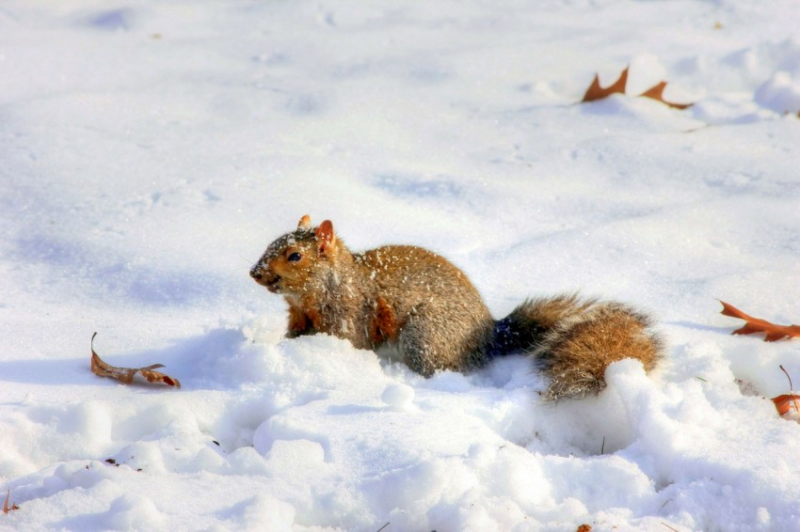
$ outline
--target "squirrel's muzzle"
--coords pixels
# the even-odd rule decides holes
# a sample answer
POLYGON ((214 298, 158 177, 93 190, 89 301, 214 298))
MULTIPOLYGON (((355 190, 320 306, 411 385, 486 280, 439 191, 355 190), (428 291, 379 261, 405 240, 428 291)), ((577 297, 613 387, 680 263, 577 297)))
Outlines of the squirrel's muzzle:
POLYGON ((281 279, 279 275, 266 271, 259 266, 261 265, 255 265, 250 271, 250 276, 259 284, 266 287, 270 291, 274 293, 280 292, 278 284, 281 279))

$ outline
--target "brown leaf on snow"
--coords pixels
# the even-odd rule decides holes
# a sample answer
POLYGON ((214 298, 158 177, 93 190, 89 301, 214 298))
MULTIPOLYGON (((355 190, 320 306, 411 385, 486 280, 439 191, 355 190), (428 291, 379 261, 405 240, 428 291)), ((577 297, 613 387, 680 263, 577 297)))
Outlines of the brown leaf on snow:
POLYGON ((766 333, 764 340, 768 342, 776 341, 785 338, 800 337, 800 326, 794 325, 777 325, 765 320, 752 317, 739 310, 726 302, 720 301, 723 306, 721 314, 732 317, 744 320, 746 322, 744 326, 732 332, 732 334, 741 334, 766 333))
POLYGON ((789 384, 790 393, 778 396, 772 399, 780 416, 785 419, 791 419, 800 422, 800 395, 796 394, 793 389, 793 385, 791 377, 784 367, 781 364, 779 367, 786 376, 789 384))
POLYGON ((627 66, 622 72, 619 78, 611 85, 605 88, 601 88, 599 81, 599 75, 596 74, 590 86, 587 90, 581 102, 589 102, 603 99, 615 93, 624 94, 627 82, 629 68, 627 66))
POLYGON ((133 380, 135 374, 139 373, 149 382, 157 382, 180 388, 180 382, 176 379, 154 370, 165 366, 161 363, 139 368, 125 368, 113 366, 106 363, 98 356, 93 347, 93 341, 97 333, 93 333, 91 344, 91 369, 93 373, 99 376, 115 378, 126 384, 130 384, 133 380))
POLYGON ((592 528, 590 525, 586 524, 581 524, 577 529, 577 531, 575 532, 591 532, 592 528))
POLYGON ((793 410, 795 415, 800 415, 800 399, 800 395, 793 393, 785 394, 772 398, 772 400, 776 407, 780 416, 784 417, 793 410))
POLYGON ((667 84, 665 81, 661 81, 656 85, 643 93, 639 96, 650 98, 661 102, 670 107, 682 110, 692 106, 694 104, 682 104, 666 101, 662 95, 667 84))
MULTIPOLYGON (((605 88, 600 87, 599 76, 596 74, 590 86, 587 90, 581 102, 590 102, 606 98, 613 94, 624 94, 626 89, 629 67, 626 67, 622 72, 617 80, 611 85, 605 88)), ((663 94, 664 90, 667 85, 667 81, 662 81, 657 84, 638 96, 656 100, 672 108, 679 109, 685 109, 693 105, 692 103, 685 104, 670 102, 664 99, 663 94)))
POLYGON ((17 506, 14 502, 10 508, 8 505, 10 497, 10 490, 9 490, 6 497, 3 508, 3 514, 7 514, 12 511, 19 510, 19 506, 17 506))

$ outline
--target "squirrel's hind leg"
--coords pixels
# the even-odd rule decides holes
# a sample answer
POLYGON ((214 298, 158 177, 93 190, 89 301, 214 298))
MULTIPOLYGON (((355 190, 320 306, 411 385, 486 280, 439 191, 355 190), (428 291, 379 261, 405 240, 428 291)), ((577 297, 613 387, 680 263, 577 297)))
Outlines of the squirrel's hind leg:
POLYGON ((436 370, 445 369, 461 370, 449 345, 447 336, 442 334, 433 324, 435 319, 427 316, 424 309, 418 308, 415 313, 408 317, 400 328, 397 334, 398 345, 403 355, 404 362, 415 372, 427 378, 433 375, 436 370))

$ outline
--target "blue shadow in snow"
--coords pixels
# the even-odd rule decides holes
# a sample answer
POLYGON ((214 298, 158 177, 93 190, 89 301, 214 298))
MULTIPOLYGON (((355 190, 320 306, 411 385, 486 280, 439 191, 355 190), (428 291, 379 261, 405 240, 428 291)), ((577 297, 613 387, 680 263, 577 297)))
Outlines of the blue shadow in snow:
POLYGON ((221 281, 209 272, 190 270, 173 271, 141 265, 132 265, 130 260, 103 249, 88 250, 78 241, 70 241, 46 235, 36 235, 16 240, 15 254, 21 261, 49 266, 65 275, 67 271, 73 280, 77 276, 87 280, 96 287, 94 295, 99 299, 116 300, 120 298, 146 305, 167 305, 184 306, 200 300, 216 299, 221 293, 221 281))
POLYGON ((441 177, 434 179, 422 179, 413 177, 387 174, 376 176, 373 182, 374 186, 387 192, 395 196, 414 198, 458 198, 462 197, 464 192, 463 187, 458 184, 454 180, 441 177))
POLYGON ((88 18, 87 23, 90 26, 99 29, 109 31, 128 30, 132 28, 134 16, 132 11, 128 9, 114 9, 100 12, 88 18))
MULTIPOLYGON (((159 363, 166 366, 157 370, 179 380, 185 389, 208 389, 229 387, 236 384, 238 372, 229 371, 222 375, 217 374, 218 367, 214 362, 237 364, 236 356, 246 339, 239 329, 214 329, 202 335, 181 340, 165 348, 120 355, 106 351, 96 338, 94 348, 103 361, 114 366, 128 368, 137 368, 159 363)), ((68 359, 10 360, 0 361, 0 389, 3 382, 43 385, 90 385, 115 386, 120 383, 114 379, 98 377, 91 372, 90 339, 87 338, 86 357, 68 359)), ((141 390, 162 391, 166 386, 150 384, 137 375, 132 386, 141 390)))

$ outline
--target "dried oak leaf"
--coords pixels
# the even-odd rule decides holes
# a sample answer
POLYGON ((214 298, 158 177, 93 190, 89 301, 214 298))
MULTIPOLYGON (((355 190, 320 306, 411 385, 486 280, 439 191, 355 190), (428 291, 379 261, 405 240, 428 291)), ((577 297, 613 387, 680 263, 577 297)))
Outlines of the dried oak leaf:
POLYGON ((670 107, 682 110, 692 106, 693 104, 689 103, 687 104, 683 104, 666 101, 663 96, 664 90, 668 82, 662 81, 657 84, 640 95, 642 97, 650 98, 661 102, 670 107))
POLYGON ((139 368, 125 368, 113 366, 106 363, 98 356, 93 347, 93 341, 97 333, 93 333, 91 344, 91 369, 93 373, 99 376, 115 378, 126 384, 130 384, 133 380, 134 374, 139 373, 149 382, 158 382, 178 388, 180 388, 180 382, 174 378, 154 370, 165 366, 161 363, 139 368))
MULTIPOLYGON (((599 81, 599 76, 596 74, 590 86, 587 90, 581 102, 589 102, 603 99, 615 93, 621 94, 625 94, 629 70, 627 66, 622 72, 617 80, 611 85, 605 88, 601 87, 599 81)), ((681 109, 685 109, 693 105, 670 102, 664 99, 663 94, 664 90, 667 85, 667 81, 662 81, 639 95, 640 97, 644 97, 656 100, 672 108, 681 109)))
POLYGON ((765 320, 752 317, 739 310, 726 302, 720 301, 723 306, 721 314, 743 320, 747 323, 742 327, 732 332, 732 334, 750 334, 763 332, 766 333, 764 340, 768 342, 776 341, 785 338, 800 337, 800 326, 794 325, 777 325, 765 320))
POLYGON ((800 394, 792 393, 788 394, 784 394, 771 399, 775 405, 778 412, 781 417, 787 417, 787 414, 791 414, 794 409, 794 416, 800 416, 800 394))
POLYGON ((10 490, 9 490, 3 506, 3 514, 7 514, 12 511, 19 510, 19 506, 17 506, 14 502, 10 508, 8 505, 10 497, 10 490))
POLYGON ((781 371, 786 375, 789 385, 790 393, 778 396, 772 399, 780 416, 785 419, 791 419, 800 422, 800 395, 796 394, 793 389, 793 385, 791 377, 783 365, 779 365, 781 371))
POLYGON ((617 93, 624 94, 627 82, 629 67, 626 67, 622 72, 619 78, 611 85, 605 88, 601 88, 599 80, 599 75, 596 74, 590 86, 587 90, 581 102, 589 102, 603 99, 613 94, 617 93))

